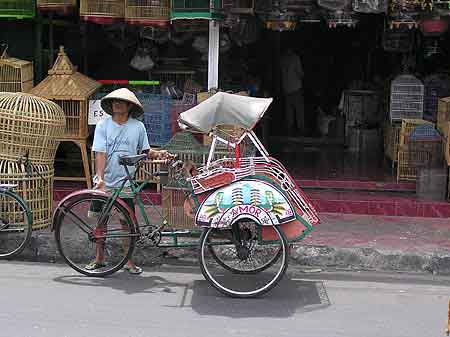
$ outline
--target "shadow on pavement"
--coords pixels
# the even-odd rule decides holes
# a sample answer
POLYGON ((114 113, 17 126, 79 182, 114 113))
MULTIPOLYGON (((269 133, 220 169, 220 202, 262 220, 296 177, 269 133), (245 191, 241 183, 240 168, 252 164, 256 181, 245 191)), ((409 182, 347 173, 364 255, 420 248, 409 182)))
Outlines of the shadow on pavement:
POLYGON ((53 279, 55 282, 79 286, 98 287, 106 287, 122 291, 127 294, 144 293, 152 293, 161 292, 174 293, 178 291, 176 288, 184 288, 190 285, 187 283, 180 283, 172 282, 160 276, 145 276, 141 275, 137 276, 131 276, 122 272, 123 273, 118 273, 112 277, 103 278, 95 277, 89 277, 81 275, 60 276, 53 279))
POLYGON ((191 303, 192 309, 201 315, 210 316, 223 316, 237 318, 242 317, 277 317, 281 318, 291 316, 299 312, 305 312, 323 309, 331 305, 327 292, 322 281, 315 281, 293 280, 286 277, 273 289, 261 297, 254 299, 242 299, 230 298, 217 292, 206 280, 194 281, 192 297, 191 303))

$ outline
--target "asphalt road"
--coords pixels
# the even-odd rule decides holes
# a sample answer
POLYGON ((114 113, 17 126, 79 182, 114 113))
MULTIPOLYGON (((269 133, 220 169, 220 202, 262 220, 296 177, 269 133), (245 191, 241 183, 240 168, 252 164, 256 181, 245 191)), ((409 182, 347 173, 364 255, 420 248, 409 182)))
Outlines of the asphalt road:
POLYGON ((227 298, 219 294, 205 282, 197 267, 166 266, 149 268, 141 276, 133 276, 120 272, 106 279, 88 278, 76 273, 64 265, 21 263, 2 261, 0 265, 0 337, 166 337, 218 337, 222 336, 269 337, 294 336, 319 337, 343 336, 350 337, 443 336, 450 296, 450 278, 427 275, 364 273, 306 273, 290 268, 287 276, 278 287, 262 298, 249 300, 227 298))

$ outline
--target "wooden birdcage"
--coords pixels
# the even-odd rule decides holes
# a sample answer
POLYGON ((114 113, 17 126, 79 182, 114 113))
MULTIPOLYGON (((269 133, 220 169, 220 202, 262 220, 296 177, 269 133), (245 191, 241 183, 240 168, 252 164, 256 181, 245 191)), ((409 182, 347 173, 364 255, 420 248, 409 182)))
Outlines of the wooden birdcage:
POLYGON ((5 50, 0 58, 0 92, 28 92, 32 89, 34 76, 33 73, 33 63, 31 62, 9 57, 5 50))
POLYGON ((125 0, 80 0, 80 16, 83 20, 93 22, 99 24, 112 24, 116 22, 124 19, 125 13, 125 0))
POLYGON ((16 161, 27 154, 30 160, 34 163, 38 164, 53 165, 55 155, 59 140, 62 135, 65 124, 65 119, 64 114, 60 107, 50 101, 29 94, 19 93, 0 93, 0 153, 1 159, 16 161))
POLYGON ((444 123, 449 122, 450 120, 450 97, 447 97, 439 99, 438 104, 437 124, 437 128, 442 134, 444 130, 444 123))
POLYGON ((39 11, 52 12, 56 12, 61 14, 65 14, 75 9, 77 5, 77 1, 75 0, 37 0, 37 7, 39 11))
POLYGON ((36 5, 35 0, 0 0, 0 18, 24 19, 31 19, 35 17, 36 13, 36 5))
POLYGON ((19 165, 16 161, 0 160, 0 184, 13 184, 18 186, 14 190, 25 200, 32 213, 33 223, 33 229, 35 230, 48 227, 51 223, 53 208, 53 182, 54 172, 53 165, 34 165, 30 175, 27 174, 23 165, 19 165))
POLYGON ((169 0, 125 0, 125 19, 127 23, 131 24, 147 26, 156 26, 165 27, 169 25, 170 19, 170 4, 169 0))
POLYGON ((59 140, 76 143, 80 147, 82 158, 85 178, 71 177, 62 178, 58 177, 54 179, 61 180, 82 180, 87 182, 88 187, 92 186, 89 169, 89 158, 87 152, 86 143, 88 136, 88 108, 89 100, 94 93, 101 87, 101 84, 76 71, 76 69, 71 62, 64 51, 64 47, 60 47, 58 57, 53 67, 49 70, 47 79, 46 78, 32 90, 33 94, 50 100, 58 104, 63 109, 66 119, 66 127, 64 133, 59 140))
POLYGON ((222 17, 221 13, 222 9, 222 0, 171 0, 171 20, 180 19, 221 19, 222 17))

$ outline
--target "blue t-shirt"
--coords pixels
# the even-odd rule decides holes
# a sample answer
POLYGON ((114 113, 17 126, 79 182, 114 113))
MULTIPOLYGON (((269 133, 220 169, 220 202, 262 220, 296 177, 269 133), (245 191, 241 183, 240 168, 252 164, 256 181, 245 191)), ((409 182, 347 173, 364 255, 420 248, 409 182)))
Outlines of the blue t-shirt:
MULTIPOLYGON (((125 168, 119 164, 119 157, 125 155, 134 155, 138 154, 142 151, 150 149, 147 135, 145 127, 143 123, 135 119, 131 118, 124 124, 119 124, 113 121, 112 117, 109 117, 100 121, 97 125, 95 131, 92 151, 106 153, 107 157, 104 177, 105 185, 110 188, 119 187, 121 183, 126 176, 125 168)), ((135 167, 128 167, 131 176, 135 171, 135 167)))

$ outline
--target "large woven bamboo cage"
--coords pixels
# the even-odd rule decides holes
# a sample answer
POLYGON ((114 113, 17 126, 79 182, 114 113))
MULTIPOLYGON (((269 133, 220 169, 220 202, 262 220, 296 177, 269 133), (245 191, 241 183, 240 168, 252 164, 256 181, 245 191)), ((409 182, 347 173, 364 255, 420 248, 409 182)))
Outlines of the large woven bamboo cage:
POLYGON ((77 0, 37 0, 37 7, 39 11, 52 12, 56 12, 59 14, 68 14, 69 12, 74 10, 77 6, 77 0))
POLYGON ((88 136, 88 106, 90 97, 101 87, 101 84, 76 71, 76 67, 71 62, 64 51, 64 47, 60 47, 58 57, 53 67, 49 70, 48 75, 42 82, 32 89, 31 93, 41 97, 43 97, 56 103, 60 106, 64 112, 66 120, 65 132, 61 135, 61 140, 68 139, 66 140, 86 139, 88 136))
POLYGON ((116 22, 124 19, 125 13, 125 0, 80 0, 80 16, 83 20, 93 22, 99 24, 112 24, 116 22))
POLYGON ((147 26, 156 26, 165 27, 169 25, 170 19, 170 4, 169 0, 125 0, 125 19, 127 23, 131 24, 147 26))
MULTIPOLYGON (((185 203, 186 197, 185 193, 189 190, 178 187, 170 186, 163 186, 161 196, 163 217, 167 220, 169 228, 178 229, 195 229, 195 223, 194 218, 187 215, 185 211, 185 203)), ((191 206, 187 206, 191 208, 191 206)))
POLYGON ((0 18, 24 19, 31 19, 35 17, 36 11, 36 5, 35 0, 0 0, 0 18))
MULTIPOLYGON (((33 229, 41 229, 49 226, 52 217, 53 207, 53 181, 54 171, 52 165, 34 165, 31 175, 27 174, 23 166, 14 161, 0 160, 0 184, 12 184, 17 185, 14 191, 18 193, 26 202, 32 213, 33 221, 33 229)), ((11 216, 20 211, 12 205, 2 205, 2 211, 11 216), (7 206, 7 213, 3 208, 7 206)))
POLYGON ((34 76, 33 71, 33 63, 28 61, 22 60, 16 58, 12 58, 7 55, 6 50, 0 58, 0 92, 28 92, 32 89, 34 76))
POLYGON ((2 159, 15 160, 21 158, 28 153, 29 159, 34 163, 52 165, 54 160, 59 139, 63 133, 65 122, 64 114, 60 107, 52 102, 29 94, 21 93, 0 93, 0 154, 2 159))

